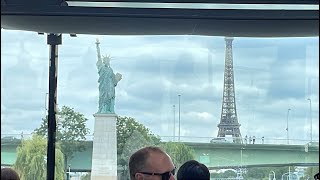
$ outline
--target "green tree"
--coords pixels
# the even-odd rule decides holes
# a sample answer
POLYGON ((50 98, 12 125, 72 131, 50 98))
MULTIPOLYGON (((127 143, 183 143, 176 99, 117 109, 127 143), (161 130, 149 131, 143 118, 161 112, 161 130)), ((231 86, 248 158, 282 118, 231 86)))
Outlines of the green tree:
POLYGON ((117 152, 118 156, 117 157, 118 163, 123 169, 122 174, 120 171, 119 175, 123 178, 129 177, 128 174, 127 166, 128 164, 128 160, 131 154, 137 150, 143 147, 151 145, 156 145, 160 143, 160 137, 155 135, 151 133, 151 131, 142 124, 138 123, 134 118, 128 117, 122 117, 118 116, 116 125, 117 131, 117 152))
MULTIPOLYGON (((273 177, 273 173, 271 171, 275 172, 276 178, 277 179, 281 179, 282 175, 288 172, 289 168, 288 166, 284 166, 286 167, 257 167, 247 168, 247 173, 243 175, 245 179, 249 179, 247 180, 254 179, 268 179, 269 177, 269 175, 273 177)), ((293 170, 294 172, 295 167, 291 166, 290 168, 292 172, 293 170)))
POLYGON ((172 159, 173 162, 177 168, 177 169, 184 163, 189 160, 191 160, 195 158, 194 155, 194 150, 188 146, 183 143, 175 142, 167 142, 165 143, 161 143, 160 147, 169 154, 172 159))
POLYGON ((213 178, 222 178, 222 174, 221 176, 222 173, 218 173, 214 172, 216 173, 210 173, 210 177, 213 178))
POLYGON ((91 173, 86 173, 86 174, 81 176, 81 180, 90 180, 91 178, 91 173))
MULTIPOLYGON (((57 124, 56 141, 60 144, 62 152, 64 156, 64 167, 66 172, 68 164, 73 157, 75 152, 80 152, 85 150, 86 146, 84 142, 86 140, 85 135, 89 134, 89 130, 86 126, 86 122, 88 119, 82 114, 76 111, 72 108, 66 106, 62 106, 61 111, 57 111, 57 124)), ((48 129, 47 122, 48 124, 47 118, 44 118, 40 127, 34 130, 35 134, 47 137, 47 127, 48 129)))
MULTIPOLYGON (((17 171, 22 180, 47 179, 46 178, 46 164, 47 144, 47 140, 41 136, 33 135, 32 140, 22 140, 21 144, 17 148, 17 158, 14 167, 17 171)), ((63 164, 63 155, 61 151, 60 146, 56 146, 55 155, 56 160, 55 163, 55 175, 56 179, 63 179, 64 175, 63 164)))
POLYGON ((255 167, 253 168, 248 168, 245 177, 249 179, 263 179, 264 177, 268 177, 269 172, 268 168, 255 167))
POLYGON ((231 170, 228 170, 226 171, 222 174, 223 179, 224 178, 235 178, 237 176, 236 172, 235 172, 231 170))
POLYGON ((315 167, 308 167, 305 172, 305 177, 309 177, 308 176, 312 179, 316 173, 317 174, 319 171, 319 166, 315 167))

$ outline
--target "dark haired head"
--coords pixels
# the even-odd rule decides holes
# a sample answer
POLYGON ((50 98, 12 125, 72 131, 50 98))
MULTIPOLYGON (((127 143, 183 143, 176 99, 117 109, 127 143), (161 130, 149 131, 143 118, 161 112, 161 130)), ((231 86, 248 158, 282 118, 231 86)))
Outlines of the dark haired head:
POLYGON ((1 171, 1 180, 20 180, 19 176, 13 169, 9 168, 2 168, 1 171))
POLYGON ((185 162, 179 169, 179 170, 177 174, 177 180, 210 180, 210 174, 208 169, 204 164, 198 163, 200 162, 193 160, 192 160, 185 162))

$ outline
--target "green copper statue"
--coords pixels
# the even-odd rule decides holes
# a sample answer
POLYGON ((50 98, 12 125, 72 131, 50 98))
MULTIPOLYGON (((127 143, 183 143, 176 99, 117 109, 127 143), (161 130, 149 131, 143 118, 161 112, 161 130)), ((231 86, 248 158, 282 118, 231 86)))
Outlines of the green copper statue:
POLYGON ((98 60, 96 64, 97 66, 99 77, 98 81, 99 85, 99 108, 97 113, 100 114, 113 114, 114 112, 115 98, 115 88, 122 77, 123 76, 119 73, 115 74, 110 66, 110 61, 111 59, 109 55, 101 57, 99 44, 100 44, 99 40, 97 39, 96 43, 98 60))

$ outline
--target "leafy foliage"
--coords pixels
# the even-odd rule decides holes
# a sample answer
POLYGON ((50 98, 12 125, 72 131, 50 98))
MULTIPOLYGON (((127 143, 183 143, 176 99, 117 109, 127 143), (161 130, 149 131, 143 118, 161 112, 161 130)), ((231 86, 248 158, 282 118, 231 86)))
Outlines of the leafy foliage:
MULTIPOLYGON (((273 173, 271 173, 271 171, 275 172, 276 178, 277 179, 281 179, 281 177, 283 174, 288 172, 289 167, 255 167, 253 168, 248 168, 246 174, 244 174, 244 178, 247 179, 267 179, 269 178, 269 175, 273 177, 273 173)), ((292 166, 289 168, 293 171, 295 168, 292 166)))
POLYGON ((195 158, 194 155, 194 150, 183 143, 173 142, 172 142, 161 143, 160 147, 168 153, 172 159, 173 162, 178 169, 183 163, 184 163, 189 160, 191 160, 195 158))
POLYGON ((160 143, 160 137, 157 136, 151 133, 149 129, 144 126, 144 125, 137 122, 134 118, 128 117, 122 117, 118 116, 116 125, 117 131, 117 141, 118 165, 122 166, 123 170, 122 178, 123 176, 125 180, 128 175, 127 166, 129 158, 133 152, 134 152, 143 147, 151 145, 156 145, 160 143))
MULTIPOLYGON (((64 155, 65 159, 65 169, 70 159, 72 159, 75 152, 79 152, 84 151, 86 147, 84 141, 86 140, 85 135, 89 134, 89 130, 85 124, 88 119, 84 117, 84 115, 76 111, 72 108, 66 106, 62 106, 62 110, 57 112, 57 124, 56 141, 61 145, 61 149, 64 155)), ((35 134, 42 136, 47 137, 47 125, 48 123, 47 118, 44 118, 40 127, 34 130, 35 134)))
POLYGON ((128 117, 118 117, 116 127, 117 125, 117 144, 118 160, 118 164, 124 168, 123 172, 120 176, 120 179, 127 179, 128 175, 127 168, 128 160, 131 154, 139 149, 143 147, 152 145, 159 146, 168 153, 171 157, 176 167, 180 167, 182 164, 188 160, 194 159, 194 151, 189 147, 182 143, 169 142, 167 143, 161 143, 160 137, 155 135, 151 133, 149 129, 142 124, 138 123, 134 118, 128 117))
POLYGON ((128 117, 122 117, 118 116, 116 125, 117 131, 117 144, 118 154, 123 154, 127 150, 132 148, 136 148, 132 151, 134 151, 138 149, 147 145, 152 145, 159 144, 160 142, 160 137, 156 136, 150 132, 150 130, 144 126, 144 125, 137 122, 134 118, 128 117))
POLYGON ((229 178, 236 177, 236 172, 235 172, 231 170, 228 170, 224 172, 222 177, 225 178, 229 178))
POLYGON ((91 178, 91 173, 86 173, 85 175, 81 176, 81 180, 90 180, 91 178))
POLYGON ((315 167, 308 167, 306 170, 306 171, 305 175, 310 177, 312 179, 313 178, 315 174, 319 173, 319 166, 315 167))
MULTIPOLYGON (((23 140, 21 144, 17 149, 17 158, 14 167, 17 171, 22 180, 39 179, 46 179, 46 158, 47 144, 46 139, 40 136, 34 135, 31 140, 23 140)), ((63 164, 63 155, 59 146, 56 146, 55 154, 56 158, 55 165, 55 175, 56 179, 63 179, 64 175, 63 164)))

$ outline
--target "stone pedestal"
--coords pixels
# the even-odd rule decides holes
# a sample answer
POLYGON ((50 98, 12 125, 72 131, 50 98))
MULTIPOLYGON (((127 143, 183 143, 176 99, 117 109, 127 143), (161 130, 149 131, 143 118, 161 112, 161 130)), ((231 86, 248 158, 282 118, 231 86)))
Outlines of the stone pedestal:
POLYGON ((95 119, 93 144, 92 159, 91 180, 117 180, 117 151, 116 122, 117 114, 94 114, 95 119))

